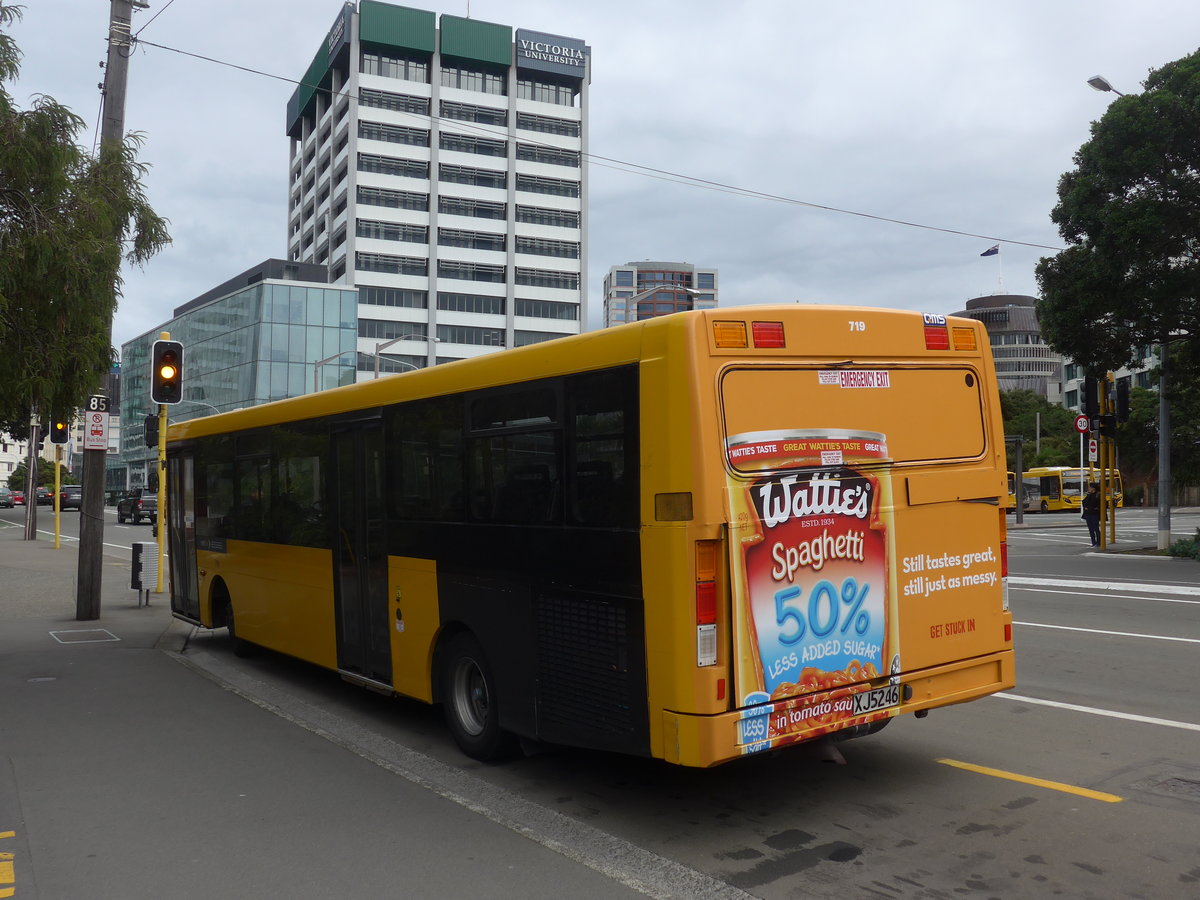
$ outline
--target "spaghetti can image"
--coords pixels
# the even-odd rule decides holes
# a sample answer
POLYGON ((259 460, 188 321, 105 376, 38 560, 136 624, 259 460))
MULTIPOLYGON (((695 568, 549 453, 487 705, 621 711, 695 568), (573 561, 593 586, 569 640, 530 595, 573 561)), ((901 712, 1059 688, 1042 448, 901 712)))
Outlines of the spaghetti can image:
POLYGON ((746 753, 894 716, 900 699, 895 677, 900 671, 891 467, 885 434, 837 429, 748 432, 728 438, 726 448, 733 539, 731 543, 738 706, 744 708, 740 739, 746 753))

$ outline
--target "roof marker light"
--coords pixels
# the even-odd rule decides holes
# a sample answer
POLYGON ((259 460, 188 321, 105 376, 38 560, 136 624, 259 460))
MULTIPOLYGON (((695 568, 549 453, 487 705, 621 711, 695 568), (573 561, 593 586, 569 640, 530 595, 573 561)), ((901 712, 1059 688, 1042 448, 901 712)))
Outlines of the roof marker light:
POLYGON ((949 336, 947 329, 944 325, 925 325, 924 328, 926 350, 944 350, 949 349, 950 345, 949 336))
POLYGON ((764 322, 754 321, 752 325, 753 345, 757 348, 782 348, 786 347, 783 322, 764 322))
POLYGON ((718 348, 744 348, 748 347, 746 323, 739 321, 713 321, 714 344, 718 348))

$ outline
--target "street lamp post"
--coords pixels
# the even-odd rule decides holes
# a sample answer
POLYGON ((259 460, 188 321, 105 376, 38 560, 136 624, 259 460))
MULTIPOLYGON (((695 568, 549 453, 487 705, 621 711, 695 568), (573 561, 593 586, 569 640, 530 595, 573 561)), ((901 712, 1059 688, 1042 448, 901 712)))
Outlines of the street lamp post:
POLYGON ((1099 75, 1088 78, 1087 82, 1093 89, 1103 92, 1112 92, 1120 96, 1127 96, 1115 89, 1107 79, 1099 75))
MULTIPOLYGON (((402 335, 390 340, 376 344, 374 355, 374 378, 377 379, 380 373, 380 364, 381 354, 383 350, 403 340, 424 340, 431 343, 435 343, 440 342, 440 338, 430 336, 426 334, 409 333, 402 335)), ((403 363, 415 369, 420 368, 408 363, 403 363)), ((397 359, 397 362, 404 362, 397 359)))
POLYGON ((320 390, 319 385, 319 370, 321 366, 337 359, 346 354, 355 351, 343 351, 314 362, 314 393, 320 390))
MULTIPOLYGON (((1157 549, 1164 550, 1169 548, 1171 540, 1171 528, 1170 440, 1169 436, 1170 414, 1167 396, 1168 360, 1167 342, 1168 336, 1164 334, 1160 349, 1159 373, 1158 458, 1158 492, 1157 549)), ((1097 74, 1086 81, 1095 90, 1114 93, 1121 97, 1127 96, 1114 88, 1106 78, 1097 74)))

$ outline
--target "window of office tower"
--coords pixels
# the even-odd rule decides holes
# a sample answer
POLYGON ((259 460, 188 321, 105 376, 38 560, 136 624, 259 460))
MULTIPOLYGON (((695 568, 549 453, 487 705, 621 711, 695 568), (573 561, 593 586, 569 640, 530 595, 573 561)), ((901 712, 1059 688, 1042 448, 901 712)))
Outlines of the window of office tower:
POLYGON ((395 54, 394 52, 387 54, 363 51, 361 62, 361 71, 365 74, 376 75, 424 83, 429 83, 429 61, 395 54))
POLYGON ((578 82, 574 80, 560 82, 552 81, 545 75, 535 79, 527 76, 519 79, 517 84, 518 96, 520 98, 566 106, 574 106, 578 95, 577 88, 578 82))
POLYGON ((441 82, 442 86, 499 95, 507 94, 506 76, 502 74, 488 71, 481 68, 458 65, 443 65, 441 69, 441 82))

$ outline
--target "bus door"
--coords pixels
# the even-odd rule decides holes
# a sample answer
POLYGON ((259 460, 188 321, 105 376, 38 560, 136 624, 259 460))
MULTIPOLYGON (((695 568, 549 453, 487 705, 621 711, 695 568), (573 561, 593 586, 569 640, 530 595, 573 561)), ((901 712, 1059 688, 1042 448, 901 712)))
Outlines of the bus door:
POLYGON ((336 633, 338 669, 348 679, 391 689, 392 675, 387 595, 387 557, 384 506, 384 442, 380 419, 336 427, 332 437, 332 483, 329 493, 335 530, 334 567, 336 633))
POLYGON ((168 506, 167 522, 158 519, 158 527, 168 527, 167 534, 171 576, 170 581, 171 606, 172 612, 192 622, 200 623, 199 595, 196 560, 194 470, 194 458, 190 454, 171 457, 167 462, 168 494, 172 501, 168 506))

